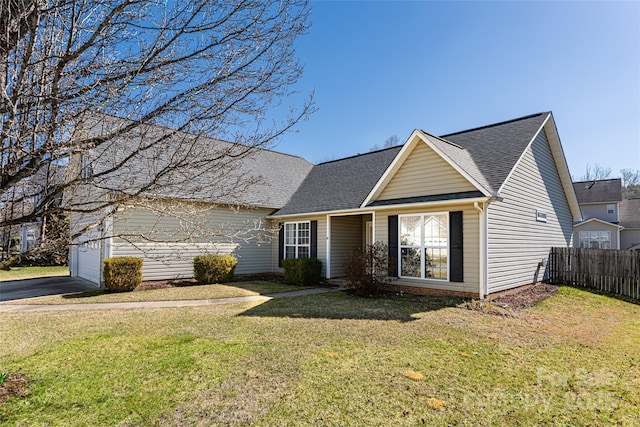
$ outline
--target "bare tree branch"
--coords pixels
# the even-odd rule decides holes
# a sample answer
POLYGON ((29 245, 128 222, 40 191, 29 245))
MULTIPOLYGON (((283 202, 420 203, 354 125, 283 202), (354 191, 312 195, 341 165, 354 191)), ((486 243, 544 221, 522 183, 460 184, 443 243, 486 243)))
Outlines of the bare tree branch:
MULTIPOLYGON (((281 104, 295 94, 294 86, 303 71, 295 56, 295 40, 308 30, 309 7, 305 0, 219 2, 211 0, 175 1, 139 0, 0 0, 0 210, 0 227, 11 227, 60 211, 90 218, 77 232, 85 231, 123 205, 150 208, 149 200, 177 197, 184 201, 255 206, 257 201, 242 200, 243 190, 263 179, 243 166, 259 147, 267 147, 312 112, 312 97, 293 108, 281 104), (280 123, 268 121, 269 116, 285 116, 281 110, 288 107, 290 112, 280 123)), ((188 210, 181 206, 182 211, 194 215, 195 203, 188 210)))
POLYGON ((612 167, 607 167, 597 164, 593 166, 587 164, 585 172, 585 175, 579 178, 579 182, 580 181, 601 180, 610 178, 612 173, 612 167))

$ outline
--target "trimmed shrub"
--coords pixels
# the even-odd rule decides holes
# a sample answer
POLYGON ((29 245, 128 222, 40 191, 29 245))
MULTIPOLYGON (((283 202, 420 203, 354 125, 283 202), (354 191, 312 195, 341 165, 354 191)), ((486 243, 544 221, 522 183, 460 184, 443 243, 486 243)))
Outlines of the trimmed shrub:
POLYGON ((388 246, 380 242, 377 242, 372 245, 368 245, 363 249, 354 249, 349 258, 343 266, 348 278, 348 286, 353 293, 362 296, 375 296, 380 294, 383 290, 385 285, 392 279, 388 277, 388 246))
POLYGON ((231 281, 238 262, 234 256, 230 255, 221 255, 205 254, 194 257, 193 265, 194 267, 194 276, 197 281, 203 284, 212 284, 231 281))
POLYGON ((142 271, 143 259, 132 257, 114 257, 114 258, 104 258, 104 273, 105 287, 109 290, 115 292, 128 292, 134 290, 142 281, 142 271))
POLYGON ((300 258, 296 259, 284 259, 282 263, 284 270, 285 281, 290 284, 317 285, 320 283, 320 278, 322 266, 322 262, 315 258, 300 258))

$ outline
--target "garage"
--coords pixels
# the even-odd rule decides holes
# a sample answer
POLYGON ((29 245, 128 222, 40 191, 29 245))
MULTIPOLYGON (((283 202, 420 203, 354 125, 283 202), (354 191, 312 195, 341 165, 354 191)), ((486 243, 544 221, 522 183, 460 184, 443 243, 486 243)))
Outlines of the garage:
MULTIPOLYGON (((101 257, 101 241, 98 240, 94 241, 88 241, 74 246, 72 252, 71 269, 71 275, 74 277, 79 277, 96 284, 100 284, 101 274, 100 275, 101 257)), ((90 240, 93 236, 88 236, 90 240)))

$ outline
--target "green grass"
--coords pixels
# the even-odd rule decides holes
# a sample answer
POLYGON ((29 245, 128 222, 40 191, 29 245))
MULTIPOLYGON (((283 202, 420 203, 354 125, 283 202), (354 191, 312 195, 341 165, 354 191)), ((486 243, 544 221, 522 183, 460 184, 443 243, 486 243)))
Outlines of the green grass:
POLYGON ((640 306, 570 288, 565 288, 536 307, 511 317, 491 315, 455 307, 456 300, 416 300, 363 299, 337 293, 271 300, 267 302, 190 308, 108 311, 1 313, 2 343, 0 347, 0 371, 24 373, 30 380, 29 394, 23 399, 12 399, 0 407, 0 421, 10 425, 267 425, 498 425, 640 425, 640 306))
POLYGON ((5 281, 26 279, 43 277, 64 276, 69 276, 69 268, 66 266, 53 266, 51 267, 11 267, 11 271, 0 270, 0 281, 5 281))
POLYGON ((292 291, 308 288, 304 286, 298 286, 261 281, 254 281, 250 282, 236 282, 225 285, 221 284, 184 286, 159 289, 117 293, 109 293, 104 290, 96 290, 70 295, 64 295, 48 296, 17 301, 8 303, 21 305, 28 304, 35 305, 56 304, 76 304, 99 303, 132 302, 190 300, 226 298, 258 295, 292 291))

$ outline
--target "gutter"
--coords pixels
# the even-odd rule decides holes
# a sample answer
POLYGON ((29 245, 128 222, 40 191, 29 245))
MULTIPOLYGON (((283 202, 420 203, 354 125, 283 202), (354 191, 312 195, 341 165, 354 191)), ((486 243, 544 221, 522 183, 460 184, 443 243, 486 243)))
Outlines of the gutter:
POLYGON ((414 203, 409 203, 380 206, 367 206, 360 208, 311 212, 305 212, 292 214, 278 215, 267 215, 266 219, 276 219, 302 217, 321 215, 329 215, 356 214, 371 213, 371 211, 395 210, 409 208, 435 207, 449 205, 456 205, 482 202, 486 202, 492 198, 479 197, 475 198, 449 200, 414 203))

